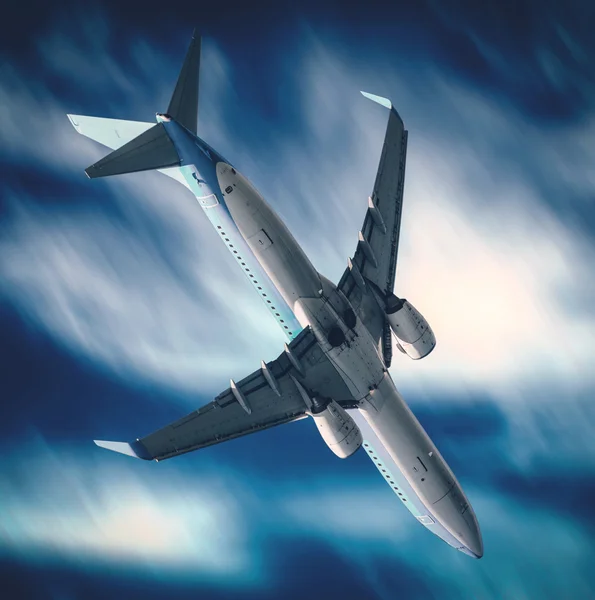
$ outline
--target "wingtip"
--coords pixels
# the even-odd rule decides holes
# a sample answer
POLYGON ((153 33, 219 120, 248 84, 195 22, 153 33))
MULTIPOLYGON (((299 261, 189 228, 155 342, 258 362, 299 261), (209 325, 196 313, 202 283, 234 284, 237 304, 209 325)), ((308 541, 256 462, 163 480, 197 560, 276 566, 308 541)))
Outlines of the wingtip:
POLYGON ((369 93, 364 91, 359 92, 365 97, 389 109, 392 109, 392 104, 390 100, 386 98, 369 93))
POLYGON ((200 30, 196 27, 192 30, 192 34, 190 42, 190 47, 194 47, 202 44, 202 35, 200 30))
POLYGON ((76 120, 76 115, 70 114, 66 114, 67 117, 77 132, 81 133, 80 130, 80 126, 78 122, 76 120))
POLYGON ((93 440, 97 446, 111 451, 146 460, 152 460, 152 458, 139 440, 133 443, 108 441, 102 440, 93 440))

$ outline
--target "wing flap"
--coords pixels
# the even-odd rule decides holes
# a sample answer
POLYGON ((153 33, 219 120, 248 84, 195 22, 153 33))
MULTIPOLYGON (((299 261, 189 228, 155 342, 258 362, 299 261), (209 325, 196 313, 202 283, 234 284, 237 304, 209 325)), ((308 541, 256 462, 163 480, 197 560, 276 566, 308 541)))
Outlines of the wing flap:
MULTIPOLYGON (((360 243, 354 259, 364 277, 372 281, 386 294, 392 293, 394 285, 402 210, 408 132, 404 128, 403 121, 387 99, 374 96, 373 100, 389 108, 390 112, 383 147, 373 191, 369 200, 362 233, 373 253, 375 261, 370 259, 360 243)), ((368 98, 373 95, 365 94, 368 98)))
POLYGON ((364 287, 361 280, 371 283, 380 294, 391 294, 394 288, 401 221, 408 135, 401 118, 388 99, 362 92, 364 96, 385 107, 390 110, 380 161, 372 193, 368 201, 368 206, 355 253, 341 279, 338 286, 350 300, 371 333, 383 350, 385 358, 390 365, 391 346, 386 344, 387 330, 386 320, 383 313, 379 311, 377 301, 368 286, 364 287))
POLYGON ((246 411, 231 388, 227 388, 211 402, 176 421, 130 444, 119 442, 96 442, 99 446, 118 452, 142 458, 162 460, 205 447, 306 417, 307 408, 292 375, 306 388, 351 404, 354 400, 332 363, 324 356, 311 330, 307 327, 288 346, 304 367, 304 374, 299 372, 284 352, 275 360, 265 365, 266 369, 274 378, 275 387, 271 385, 261 368, 234 384, 250 407, 251 411, 246 411))

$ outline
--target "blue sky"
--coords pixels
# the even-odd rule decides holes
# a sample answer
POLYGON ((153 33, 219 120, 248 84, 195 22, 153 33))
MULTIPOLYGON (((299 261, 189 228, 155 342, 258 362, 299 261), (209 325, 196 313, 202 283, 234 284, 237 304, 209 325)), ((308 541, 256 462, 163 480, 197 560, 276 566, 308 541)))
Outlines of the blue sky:
POLYGON ((590 29, 594 10, 588 3, 482 2, 459 2, 369 3, 357 8, 339 3, 258 3, 247 6, 112 4, 62 7, 28 6, 0 24, 0 170, 0 374, 3 401, 0 416, 0 580, 8 598, 298 598, 583 599, 595 595, 593 402, 595 198, 595 48, 590 29), (209 401, 227 385, 278 354, 284 338, 186 190, 158 174, 138 174, 90 182, 82 171, 106 151, 73 131, 65 113, 149 121, 166 106, 194 24, 204 32, 199 133, 250 178, 284 219, 321 273, 337 281, 353 251, 380 154, 387 114, 360 96, 360 88, 392 99, 410 131, 404 210, 396 293, 411 300, 431 322, 439 341, 435 353, 417 363, 396 355, 392 370, 395 381, 461 481, 477 513, 484 537, 485 558, 475 562, 432 537, 402 508, 363 454, 341 462, 327 448, 307 420, 158 464, 112 455, 92 445, 92 438, 128 439, 140 436, 209 401))

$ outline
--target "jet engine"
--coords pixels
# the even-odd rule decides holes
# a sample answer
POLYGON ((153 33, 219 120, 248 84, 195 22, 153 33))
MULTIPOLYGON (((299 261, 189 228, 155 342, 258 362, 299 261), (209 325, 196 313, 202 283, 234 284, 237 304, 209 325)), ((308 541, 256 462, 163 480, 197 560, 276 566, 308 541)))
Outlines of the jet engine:
POLYGON ((436 344, 436 339, 434 333, 425 319, 413 305, 404 299, 400 299, 393 294, 387 301, 386 310, 388 320, 392 331, 398 341, 397 345, 400 351, 415 360, 423 358, 433 350, 436 344))
POLYGON ((316 404, 313 405, 311 414, 324 441, 336 456, 340 458, 347 458, 354 454, 363 443, 361 432, 351 416, 334 400, 330 400, 324 409, 319 412, 314 412, 316 409, 316 404))

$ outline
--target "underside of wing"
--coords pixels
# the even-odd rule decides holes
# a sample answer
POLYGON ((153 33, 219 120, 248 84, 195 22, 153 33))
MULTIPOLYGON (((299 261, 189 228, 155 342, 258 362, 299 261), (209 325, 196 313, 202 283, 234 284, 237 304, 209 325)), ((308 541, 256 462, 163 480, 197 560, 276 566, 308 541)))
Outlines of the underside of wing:
POLYGON ((348 405, 353 402, 353 398, 335 368, 321 350, 312 331, 307 327, 291 342, 277 359, 269 363, 262 363, 261 368, 237 383, 232 380, 229 388, 217 396, 215 400, 175 422, 131 443, 96 441, 97 445, 114 451, 148 460, 161 460, 299 419, 308 415, 302 389, 314 390, 321 395, 337 399, 348 405))
POLYGON ((386 363, 390 364, 392 348, 388 324, 384 315, 378 308, 378 304, 374 294, 387 295, 392 293, 394 288, 402 209, 408 133, 405 129, 401 118, 389 100, 362 92, 364 96, 384 106, 390 110, 385 138, 376 178, 372 193, 368 200, 368 206, 362 227, 359 233, 356 251, 339 283, 339 287, 347 296, 369 330, 382 347, 386 363), (375 293, 370 289, 371 285, 375 288, 375 293))

